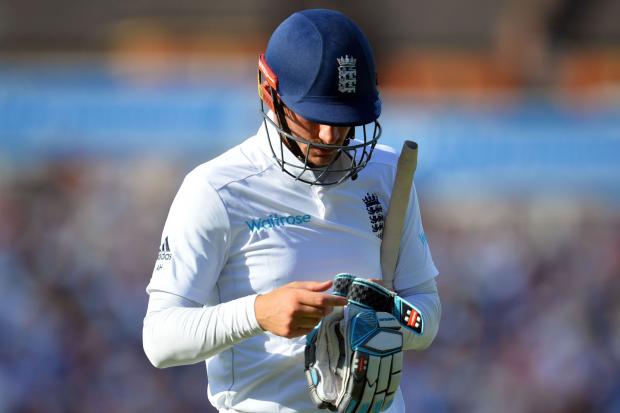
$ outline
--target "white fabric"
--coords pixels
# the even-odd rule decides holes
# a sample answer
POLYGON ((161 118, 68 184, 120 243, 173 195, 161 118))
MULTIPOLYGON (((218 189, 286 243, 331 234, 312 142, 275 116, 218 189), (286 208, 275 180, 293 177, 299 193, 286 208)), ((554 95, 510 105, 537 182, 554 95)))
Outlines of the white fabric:
MULTIPOLYGON (((257 135, 215 159, 198 167, 186 177, 173 203, 163 231, 159 258, 147 289, 149 293, 160 291, 186 298, 207 308, 172 317, 178 329, 181 324, 206 330, 185 335, 195 347, 180 340, 165 340, 151 344, 173 348, 151 350, 162 366, 193 363, 205 355, 209 382, 209 399, 219 410, 302 412, 315 411, 307 394, 303 366, 304 338, 288 339, 256 331, 252 322, 239 321, 248 315, 248 307, 226 306, 222 313, 243 313, 216 324, 206 321, 198 322, 194 318, 212 318, 208 309, 217 308, 233 300, 267 292, 296 280, 327 280, 339 273, 350 273, 360 277, 380 278, 379 248, 380 240, 372 229, 364 197, 376 194, 385 214, 394 176, 397 156, 391 149, 380 145, 376 148, 371 161, 356 180, 329 187, 312 186, 296 181, 281 171, 269 148, 265 131, 262 127, 257 135), (214 324, 226 330, 221 336, 210 329, 214 324), (190 339, 194 336, 211 340, 190 339), (228 338, 220 342, 218 337, 228 338)), ((425 238, 414 187, 403 238, 401 254, 395 276, 395 291, 413 287, 433 278, 437 273, 425 238)), ((163 316, 154 321, 145 319, 145 328, 168 328, 152 324, 165 323, 163 316)), ((145 339, 163 334, 150 330, 145 339)), ((278 136, 273 128, 269 134, 278 136)))
POLYGON ((404 341, 403 346, 403 350, 423 350, 428 348, 438 333, 442 310, 439 296, 435 279, 434 278, 415 287, 400 292, 400 296, 405 300, 416 307, 423 314, 425 330, 423 335, 418 335, 403 328, 404 333, 403 337, 404 341))
POLYGON ((161 368, 200 362, 248 338, 260 334, 262 330, 256 320, 254 309, 255 295, 244 297, 212 307, 203 307, 185 298, 161 291, 153 291, 150 295, 148 308, 143 327, 143 344, 146 355, 154 366, 161 368))

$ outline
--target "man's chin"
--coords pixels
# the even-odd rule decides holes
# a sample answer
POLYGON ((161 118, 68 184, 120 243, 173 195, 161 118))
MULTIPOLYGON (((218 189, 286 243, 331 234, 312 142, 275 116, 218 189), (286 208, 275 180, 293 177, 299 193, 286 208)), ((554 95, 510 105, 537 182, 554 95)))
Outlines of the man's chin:
POLYGON ((334 160, 335 156, 335 154, 331 154, 328 156, 313 156, 309 157, 308 161, 314 166, 317 167, 323 167, 327 166, 334 160))

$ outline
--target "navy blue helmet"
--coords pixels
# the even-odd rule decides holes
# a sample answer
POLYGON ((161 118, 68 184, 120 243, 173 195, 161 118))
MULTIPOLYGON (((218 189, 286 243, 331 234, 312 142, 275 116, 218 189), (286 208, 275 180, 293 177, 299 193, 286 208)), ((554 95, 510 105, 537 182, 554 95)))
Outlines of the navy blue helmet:
POLYGON ((381 112, 381 102, 377 88, 377 79, 373 54, 367 38, 356 24, 340 12, 324 9, 311 9, 295 13, 282 22, 271 35, 265 54, 259 56, 259 95, 261 99, 261 110, 266 123, 270 122, 279 131, 281 145, 286 144, 301 162, 303 166, 286 161, 276 154, 282 153, 282 147, 272 152, 284 171, 297 179, 311 184, 326 185, 339 183, 350 177, 355 179, 359 171, 366 166, 381 132, 381 128, 377 120, 381 112), (320 145, 306 140, 291 133, 284 115, 283 106, 309 120, 320 124, 338 126, 352 126, 350 135, 343 145, 320 145), (338 154, 329 165, 316 166, 309 163, 306 156, 311 147, 337 148, 338 154), (356 126, 363 130, 363 140, 353 140, 356 126), (305 155, 296 143, 301 143, 307 148, 305 155), (366 132, 368 124, 372 130, 372 135, 366 132), (267 110, 273 111, 271 118, 267 110))

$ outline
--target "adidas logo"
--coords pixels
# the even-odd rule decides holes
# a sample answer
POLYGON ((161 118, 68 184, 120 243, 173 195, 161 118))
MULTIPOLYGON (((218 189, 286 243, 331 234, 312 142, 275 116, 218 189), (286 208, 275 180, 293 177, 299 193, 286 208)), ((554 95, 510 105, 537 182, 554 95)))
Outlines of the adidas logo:
POLYGON ((166 237, 164 241, 161 245, 159 249, 158 260, 171 260, 172 256, 169 244, 168 237, 166 237))

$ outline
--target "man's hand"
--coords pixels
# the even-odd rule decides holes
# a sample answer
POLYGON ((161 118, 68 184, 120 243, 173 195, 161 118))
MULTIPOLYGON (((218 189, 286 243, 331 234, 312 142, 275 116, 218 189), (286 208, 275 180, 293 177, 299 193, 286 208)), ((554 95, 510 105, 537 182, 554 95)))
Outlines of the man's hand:
POLYGON ((262 329, 283 337, 290 338, 301 336, 310 332, 320 321, 324 317, 330 313, 335 306, 343 306, 347 304, 347 298, 325 293, 332 285, 332 280, 322 282, 308 281, 292 282, 266 294, 257 296, 255 303, 255 312, 257 320, 262 329))

